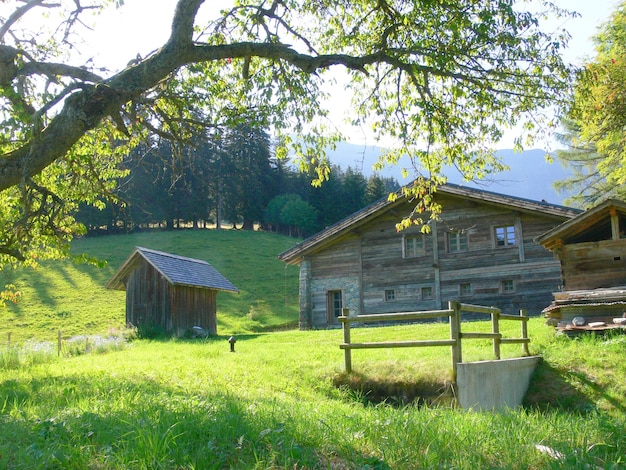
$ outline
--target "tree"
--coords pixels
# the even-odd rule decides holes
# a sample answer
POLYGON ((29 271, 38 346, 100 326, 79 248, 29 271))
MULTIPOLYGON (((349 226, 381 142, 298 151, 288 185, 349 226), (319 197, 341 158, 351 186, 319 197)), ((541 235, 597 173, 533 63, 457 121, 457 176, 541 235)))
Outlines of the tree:
POLYGON ((626 185, 613 185, 599 169, 605 159, 603 155, 598 153, 596 146, 593 142, 585 142, 581 140, 581 130, 579 125, 570 119, 563 118, 561 124, 563 128, 563 132, 557 135, 558 140, 567 147, 556 151, 557 157, 562 164, 570 169, 572 175, 564 180, 555 182, 554 186, 556 190, 566 195, 565 202, 574 206, 584 208, 589 208, 610 197, 626 198, 626 185))
POLYGON ((301 236, 313 233, 317 228, 317 215, 315 210, 309 203, 305 201, 297 194, 282 194, 269 201, 264 213, 264 221, 266 225, 273 227, 275 231, 283 231, 292 236, 294 228, 297 236, 301 236))
POLYGON ((271 160, 272 156, 269 134, 265 131, 242 124, 231 130, 227 133, 225 151, 234 168, 229 175, 224 175, 233 195, 229 207, 230 216, 232 220, 242 219, 244 229, 251 230, 255 222, 261 222, 265 206, 275 193, 271 183, 271 160))
POLYGON ((608 22, 603 25, 594 39, 596 47, 596 57, 586 64, 576 82, 572 99, 562 121, 563 129, 562 140, 568 148, 557 153, 560 160, 574 169, 574 176, 559 184, 557 188, 577 193, 571 201, 586 208, 608 197, 626 197, 626 1, 622 1, 617 7, 608 22))
POLYGON ((392 192, 398 191, 401 187, 394 178, 383 178, 376 174, 368 177, 364 200, 365 204, 370 204, 379 200, 384 197, 388 196, 392 192))
MULTIPOLYGON (((103 194, 111 193, 122 155, 150 133, 175 141, 242 122, 251 122, 272 130, 281 143, 276 153, 284 156, 290 147, 303 162, 313 161, 320 182, 329 174, 322 150, 340 137, 326 132, 321 122, 327 114, 322 99, 329 69, 343 68, 349 76, 349 91, 354 94, 353 122, 372 125, 375 135, 395 137, 399 142, 385 157, 391 164, 401 154, 410 154, 421 183, 411 190, 423 195, 436 190, 443 165, 456 165, 469 179, 500 167, 490 148, 506 127, 522 124, 532 133, 544 107, 552 105, 568 86, 571 71, 558 54, 567 42, 567 33, 547 34, 541 31, 538 19, 545 14, 568 15, 542 0, 535 15, 507 0, 479 0, 470 2, 419 0, 409 3, 387 0, 245 0, 213 15, 205 24, 196 19, 204 0, 177 0, 169 40, 148 57, 134 58, 125 69, 108 74, 89 60, 76 64, 77 37, 89 13, 124 2, 87 0, 5 0, 3 11, 13 11, 0 19, 0 199, 2 223, 0 242, 3 261, 28 259, 65 250, 73 231, 78 229, 72 216, 78 200, 99 205, 103 194), (37 35, 23 26, 30 16, 39 21, 37 35)), ((420 198, 419 210, 433 209, 428 198, 420 198)))

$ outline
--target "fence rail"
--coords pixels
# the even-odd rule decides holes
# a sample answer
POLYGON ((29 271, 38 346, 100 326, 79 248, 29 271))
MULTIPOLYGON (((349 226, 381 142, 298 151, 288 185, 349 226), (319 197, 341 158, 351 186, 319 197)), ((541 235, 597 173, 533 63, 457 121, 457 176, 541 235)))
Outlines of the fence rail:
MULTIPOLYGON (((106 348, 107 344, 111 347, 120 337, 109 337, 103 340, 99 335, 87 336, 82 335, 64 339, 61 330, 58 330, 55 340, 34 341, 36 345, 45 345, 49 346, 51 352, 56 352, 57 356, 70 353, 71 354, 84 353, 88 352, 94 348, 106 348)), ((6 338, 6 343, 0 342, 0 354, 4 351, 8 351, 14 348, 20 348, 29 349, 28 344, 24 345, 13 341, 12 333, 8 332, 6 338)))
POLYGON ((524 310, 520 310, 519 316, 503 314, 498 308, 466 304, 455 301, 450 301, 447 310, 441 310, 350 316, 348 309, 343 309, 342 314, 338 319, 343 325, 343 342, 340 346, 344 351, 345 372, 352 372, 352 361, 351 350, 356 349, 369 349, 392 348, 445 346, 451 348, 451 356, 453 376, 456 380, 457 364, 462 362, 462 340, 473 339, 491 339, 493 344, 493 350, 495 358, 500 360, 500 344, 521 344, 524 357, 529 355, 528 345, 530 341, 527 332, 527 325, 528 317, 524 310), (443 317, 448 317, 450 327, 450 339, 371 342, 351 343, 351 323, 359 323, 393 321, 408 321, 443 317), (491 316, 492 329, 491 333, 471 332, 462 333, 461 328, 461 316, 463 312, 472 313, 487 314, 491 316), (521 338, 503 338, 499 326, 500 320, 513 320, 521 322, 521 338))

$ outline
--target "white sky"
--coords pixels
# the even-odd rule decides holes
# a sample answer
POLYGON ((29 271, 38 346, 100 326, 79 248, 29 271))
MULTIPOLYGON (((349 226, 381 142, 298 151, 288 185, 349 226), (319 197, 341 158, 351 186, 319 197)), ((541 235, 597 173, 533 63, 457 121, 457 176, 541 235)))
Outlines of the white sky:
MULTIPOLYGON (((88 41, 84 48, 93 59, 97 66, 106 66, 114 71, 124 68, 128 62, 139 54, 143 57, 163 44, 167 40, 176 0, 124 0, 124 6, 119 9, 112 9, 98 18, 94 35, 85 37, 88 41)), ((557 29, 563 28, 569 31, 572 37, 566 56, 567 60, 579 63, 586 57, 593 56, 594 51, 591 39, 600 24, 605 21, 616 6, 618 0, 553 0, 558 6, 579 12, 582 17, 559 24, 550 23, 550 27, 557 29)), ((342 92, 332 98, 334 108, 331 118, 336 125, 340 125, 349 106, 347 94, 342 92)), ((367 140, 367 130, 352 129, 348 134, 353 142, 363 142, 367 140)), ((230 2, 223 0, 208 0, 203 8, 212 10, 230 2)), ((14 2, 0 1, 0 10, 7 8, 14 2)), ((502 148, 512 148, 512 140, 501 144, 502 148)), ((375 142, 364 142, 371 145, 375 142)))
MULTIPOLYGON (((111 11, 98 19, 98 34, 94 42, 94 52, 113 68, 122 68, 138 53, 144 56, 165 42, 169 34, 169 29, 176 0, 126 0, 122 8, 111 11)), ((568 20, 564 23, 554 25, 569 30, 572 37, 567 58, 577 62, 585 56, 594 53, 590 38, 594 35, 598 26, 606 20, 617 4, 617 0, 553 0, 558 6, 577 11, 581 14, 580 18, 568 20)), ((229 3, 222 1, 208 0, 205 8, 216 8, 221 4, 229 3)))

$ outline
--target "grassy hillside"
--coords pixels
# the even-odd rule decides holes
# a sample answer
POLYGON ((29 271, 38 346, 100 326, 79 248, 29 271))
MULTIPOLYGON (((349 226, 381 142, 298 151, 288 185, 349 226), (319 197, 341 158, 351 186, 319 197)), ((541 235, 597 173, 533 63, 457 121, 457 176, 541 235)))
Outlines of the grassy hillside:
POLYGON ((103 268, 85 264, 76 264, 69 260, 44 263, 40 268, 0 273, 0 284, 14 283, 23 294, 17 305, 7 303, 6 308, 0 308, 0 345, 5 341, 8 332, 12 332, 12 340, 20 342, 32 337, 41 340, 55 338, 59 329, 63 331, 63 337, 106 332, 109 328, 119 328, 125 322, 125 292, 104 289, 106 283, 137 245, 207 261, 240 289, 240 294, 218 293, 218 335, 258 331, 297 325, 298 317, 298 268, 285 265, 276 258, 278 254, 296 243, 295 239, 270 233, 228 230, 186 230, 166 232, 153 232, 79 239, 72 244, 72 251, 76 254, 83 253, 107 262, 103 268))

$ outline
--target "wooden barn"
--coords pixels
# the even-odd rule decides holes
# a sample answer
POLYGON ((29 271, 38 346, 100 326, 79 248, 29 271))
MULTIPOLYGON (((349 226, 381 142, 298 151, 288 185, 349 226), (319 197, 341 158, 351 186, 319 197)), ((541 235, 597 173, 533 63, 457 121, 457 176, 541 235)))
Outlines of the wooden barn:
POLYGON ((238 292, 236 287, 209 264, 205 261, 184 257, 140 247, 137 247, 108 282, 106 288, 126 290, 126 322, 133 325, 151 324, 174 336, 181 336, 194 327, 199 327, 211 335, 217 335, 216 309, 217 291, 238 292))
POLYGON ((600 329, 613 328, 623 323, 626 310, 626 202, 614 200, 608 200, 537 237, 536 241, 553 252, 560 263, 563 282, 563 290, 554 294, 554 301, 543 311, 552 323, 567 329, 600 329))
POLYGON ((381 200, 314 235, 279 255, 282 262, 300 265, 300 328, 323 328, 336 324, 343 307, 355 315, 441 309, 451 300, 497 307, 508 313, 514 313, 523 308, 530 314, 539 314, 561 284, 560 266, 549 251, 534 242, 534 238, 578 214, 580 210, 448 184, 437 189, 436 198, 443 208, 440 220, 430 222, 430 234, 425 234, 414 228, 398 232, 395 225, 414 208, 414 204, 402 197, 393 202, 381 200))

